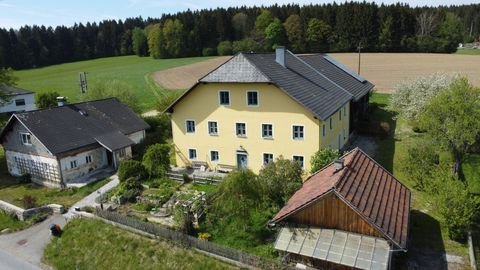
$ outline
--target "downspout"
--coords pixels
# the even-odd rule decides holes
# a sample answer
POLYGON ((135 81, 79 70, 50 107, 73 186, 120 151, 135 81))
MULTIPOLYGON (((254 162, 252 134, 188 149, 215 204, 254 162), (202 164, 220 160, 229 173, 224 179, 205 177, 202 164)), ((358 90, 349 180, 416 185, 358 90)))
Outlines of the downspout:
POLYGON ((57 155, 56 158, 58 165, 60 176, 60 185, 62 189, 66 187, 66 184, 64 182, 63 175, 63 171, 61 165, 60 159, 59 159, 57 155))

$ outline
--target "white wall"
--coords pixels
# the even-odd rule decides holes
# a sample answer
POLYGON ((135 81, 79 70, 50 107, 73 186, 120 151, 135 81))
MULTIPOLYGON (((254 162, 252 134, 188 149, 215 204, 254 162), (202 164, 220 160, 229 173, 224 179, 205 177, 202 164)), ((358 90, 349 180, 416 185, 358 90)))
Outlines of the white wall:
POLYGON ((16 152, 7 150, 5 153, 7 164, 8 170, 10 174, 16 176, 22 176, 25 172, 20 171, 19 165, 20 159, 25 160, 27 165, 31 171, 27 173, 31 173, 32 181, 45 185, 50 186, 55 186, 60 184, 60 176, 59 172, 58 163, 56 159, 42 156, 35 155, 16 152), (51 167, 50 173, 44 173, 47 166, 51 167), (33 164, 40 166, 37 170, 33 170, 33 164), (37 174, 34 172, 42 172, 42 174, 37 174))
POLYGON ((35 104, 35 100, 34 93, 30 94, 12 96, 10 97, 10 101, 2 106, 0 106, 0 113, 10 112, 29 111, 34 110, 36 109, 35 104), (21 106, 16 106, 15 100, 17 100, 18 99, 24 99, 25 101, 25 105, 21 106))
POLYGON ((76 178, 81 177, 97 169, 103 168, 107 166, 108 162, 106 154, 106 150, 102 147, 100 147, 95 149, 79 153, 75 155, 62 158, 60 162, 62 170, 64 182, 66 183, 76 178), (86 157, 90 155, 92 159, 92 163, 86 163, 86 157), (71 161, 76 161, 76 168, 71 168, 71 161))
POLYGON ((140 143, 145 137, 145 130, 140 130, 142 131, 135 132, 128 135, 129 138, 136 144, 140 143))

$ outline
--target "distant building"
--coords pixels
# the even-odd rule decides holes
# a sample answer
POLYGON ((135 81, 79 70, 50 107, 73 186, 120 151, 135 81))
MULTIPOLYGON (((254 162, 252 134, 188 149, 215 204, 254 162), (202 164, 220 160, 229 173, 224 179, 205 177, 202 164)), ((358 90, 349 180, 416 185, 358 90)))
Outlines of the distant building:
POLYGON ((282 47, 276 49, 276 53, 259 54, 255 53, 239 53, 202 78, 166 111, 172 114, 172 129, 177 165, 194 167, 200 162, 212 169, 221 170, 240 168, 248 168, 258 173, 265 164, 281 156, 298 161, 307 172, 310 168, 310 159, 315 152, 323 148, 342 149, 349 139, 361 114, 365 112, 368 105, 368 94, 374 85, 329 56, 321 54, 307 55, 296 55, 282 47))
POLYGON ((271 225, 282 227, 275 243, 275 249, 288 254, 287 259, 294 263, 300 263, 322 269, 373 269, 384 270, 388 269, 391 256, 396 252, 407 250, 409 227, 411 195, 410 190, 370 157, 358 148, 356 148, 311 176, 304 182, 302 187, 294 194, 272 220, 271 225))
POLYGON ((78 178, 94 174, 100 170, 109 168, 114 169, 118 167, 120 161, 132 157, 132 146, 141 142, 145 137, 145 130, 150 127, 130 109, 115 98, 99 100, 74 104, 58 103, 63 106, 27 112, 13 114, 0 134, 0 141, 5 151, 9 173, 15 176, 29 174, 34 182, 44 185, 56 187, 65 185, 78 178))
POLYGON ((16 112, 31 111, 36 109, 35 104, 35 93, 31 91, 18 88, 12 86, 8 86, 4 84, 0 84, 0 93, 7 96, 8 98, 7 102, 0 103, 0 113, 7 113, 16 112))

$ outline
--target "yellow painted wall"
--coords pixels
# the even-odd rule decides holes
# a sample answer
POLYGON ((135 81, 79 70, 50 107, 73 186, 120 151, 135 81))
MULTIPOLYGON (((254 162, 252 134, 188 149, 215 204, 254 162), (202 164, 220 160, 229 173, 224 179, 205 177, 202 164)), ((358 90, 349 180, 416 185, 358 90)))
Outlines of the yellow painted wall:
POLYGON ((340 137, 340 148, 342 148, 349 138, 349 107, 350 109, 349 103, 341 108, 334 114, 323 122, 320 122, 320 149, 329 147, 333 149, 339 149, 339 135, 340 137), (325 125, 325 137, 323 134, 323 125, 325 125), (330 118, 332 122, 332 128, 330 128, 330 118), (341 114, 341 119, 339 115, 339 114, 341 114))
MULTIPOLYGON (((305 169, 310 170, 310 157, 322 146, 327 146, 331 143, 334 148, 338 147, 336 134, 346 126, 348 135, 348 111, 346 116, 342 116, 342 124, 334 115, 332 131, 327 125, 327 136, 322 137, 321 122, 313 116, 311 112, 296 102, 275 86, 270 84, 229 84, 212 83, 208 84, 200 84, 179 102, 174 108, 172 116, 172 127, 176 156, 177 165, 182 166, 188 165, 192 162, 188 159, 188 149, 197 149, 197 161, 206 161, 213 170, 219 164, 237 166, 237 151, 244 149, 248 154, 248 167, 257 173, 263 167, 263 153, 272 153, 275 159, 281 155, 285 158, 291 159, 293 155, 304 156, 305 169), (255 107, 247 106, 247 90, 255 90, 259 92, 259 105, 255 107), (304 125, 304 140, 292 140, 292 129, 292 125, 304 125), (219 104, 219 90, 230 90, 230 106, 224 106, 219 104), (262 123, 273 124, 273 139, 262 139, 262 123), (235 131, 235 125, 238 122, 246 123, 247 134, 245 138, 237 137, 235 131), (208 121, 218 121, 218 136, 213 136, 208 133, 208 121), (196 129, 194 134, 186 133, 186 119, 195 121, 196 129), (210 150, 215 150, 219 152, 219 162, 210 162, 210 150), (329 142, 323 142, 328 138, 329 142)), ((344 141, 342 136, 342 146, 344 141)))

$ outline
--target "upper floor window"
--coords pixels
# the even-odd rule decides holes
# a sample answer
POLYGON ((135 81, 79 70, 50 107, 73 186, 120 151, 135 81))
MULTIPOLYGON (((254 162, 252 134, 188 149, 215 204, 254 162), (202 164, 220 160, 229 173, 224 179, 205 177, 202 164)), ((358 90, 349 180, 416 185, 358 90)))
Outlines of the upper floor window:
POLYGON ((263 165, 266 165, 270 163, 271 162, 273 162, 273 154, 271 153, 264 153, 263 156, 263 165))
POLYGON ((244 123, 236 123, 236 135, 240 137, 246 137, 246 124, 244 123))
POLYGON ((250 106, 258 106, 259 101, 258 98, 258 91, 247 91, 247 105, 250 106))
POLYGON ((293 139, 296 140, 303 140, 304 138, 304 126, 294 125, 293 128, 293 139))
POLYGON ((16 106, 24 106, 25 104, 25 99, 16 99, 15 102, 16 106))
POLYGON ((262 137, 265 138, 273 138, 273 125, 271 124, 262 124, 262 137))
POLYGON ((77 167, 77 163, 76 160, 74 160, 70 162, 70 166, 71 164, 70 168, 72 169, 77 167))
POLYGON ((293 158, 293 160, 297 162, 303 169, 304 167, 304 156, 298 156, 294 155, 293 158))
POLYGON ((342 111, 340 108, 339 115, 339 119, 341 122, 342 118, 342 112, 340 111, 342 111))
POLYGON ((330 118, 329 121, 330 130, 332 130, 333 127, 332 122, 332 118, 330 118))
POLYGON ((230 94, 229 96, 230 92, 228 91, 220 91, 219 93, 219 97, 220 105, 230 105, 230 94))
POLYGON ((346 111, 347 107, 345 105, 343 112, 344 116, 346 116, 346 111))
POLYGON ((208 131, 210 135, 217 135, 218 133, 218 123, 215 121, 209 121, 208 124, 208 131))
POLYGON ((87 164, 92 162, 92 157, 89 155, 84 158, 86 158, 86 162, 87 164))
POLYGON ((322 126, 322 136, 326 136, 326 127, 324 123, 322 126))
POLYGON ((210 151, 210 157, 212 162, 218 162, 219 160, 219 155, 218 151, 210 151))
POLYGON ((197 158, 197 154, 196 149, 191 149, 187 150, 189 151, 189 159, 191 160, 195 160, 197 158))
POLYGON ((22 144, 26 145, 30 145, 32 144, 31 141, 31 134, 29 133, 21 133, 21 136, 22 144))
POLYGON ((195 121, 193 120, 186 120, 186 132, 189 133, 195 133, 195 121))
POLYGON ((126 152, 125 148, 121 149, 119 151, 119 157, 123 158, 124 157, 126 156, 126 152))

